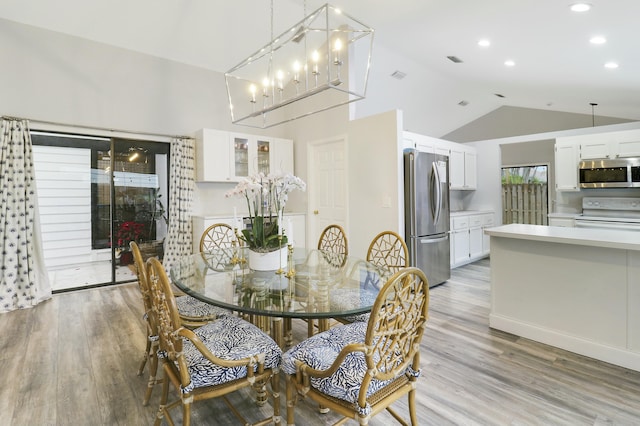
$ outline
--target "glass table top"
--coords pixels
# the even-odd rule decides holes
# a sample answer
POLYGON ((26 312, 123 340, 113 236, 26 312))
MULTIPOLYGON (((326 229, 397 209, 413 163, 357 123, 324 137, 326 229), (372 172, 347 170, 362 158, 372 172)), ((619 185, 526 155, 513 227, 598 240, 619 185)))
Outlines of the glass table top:
POLYGON ((286 266, 276 270, 260 271, 251 269, 248 248, 234 248, 193 254, 184 257, 170 267, 170 275, 173 283, 185 293, 213 305, 245 313, 265 316, 297 318, 326 318, 352 315, 370 312, 379 289, 391 275, 388 271, 357 257, 340 255, 321 251, 296 248, 283 251, 286 266))

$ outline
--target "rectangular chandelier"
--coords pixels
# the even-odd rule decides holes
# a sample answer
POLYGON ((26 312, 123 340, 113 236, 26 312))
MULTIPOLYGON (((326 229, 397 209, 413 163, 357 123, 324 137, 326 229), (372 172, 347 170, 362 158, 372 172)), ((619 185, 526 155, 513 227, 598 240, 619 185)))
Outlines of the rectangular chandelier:
POLYGON ((260 128, 267 128, 365 98, 372 51, 374 30, 329 4, 325 4, 227 72, 225 76, 231 114, 232 123, 260 128))

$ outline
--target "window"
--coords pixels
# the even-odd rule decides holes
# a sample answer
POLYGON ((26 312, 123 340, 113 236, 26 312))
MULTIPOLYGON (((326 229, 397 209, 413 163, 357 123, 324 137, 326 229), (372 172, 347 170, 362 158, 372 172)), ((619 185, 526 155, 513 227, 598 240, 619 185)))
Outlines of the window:
POLYGON ((547 165, 533 165, 529 166, 502 167, 502 190, 503 224, 515 223, 547 225, 548 203, 548 186, 547 182, 548 170, 547 165))

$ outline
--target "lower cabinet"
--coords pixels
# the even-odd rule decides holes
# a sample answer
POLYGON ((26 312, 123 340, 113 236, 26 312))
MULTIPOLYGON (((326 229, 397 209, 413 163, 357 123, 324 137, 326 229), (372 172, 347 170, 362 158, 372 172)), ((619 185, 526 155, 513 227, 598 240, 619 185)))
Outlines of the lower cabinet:
POLYGON ((451 267, 454 268, 469 263, 487 256, 489 253, 489 241, 488 237, 484 235, 484 230, 488 227, 493 226, 493 212, 475 212, 473 213, 458 213, 451 217, 451 230, 450 249, 451 267))

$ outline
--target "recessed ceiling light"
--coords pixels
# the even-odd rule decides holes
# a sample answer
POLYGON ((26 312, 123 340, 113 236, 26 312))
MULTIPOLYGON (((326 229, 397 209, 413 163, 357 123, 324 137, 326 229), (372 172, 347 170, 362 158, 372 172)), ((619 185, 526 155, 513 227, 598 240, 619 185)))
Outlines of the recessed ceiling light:
POLYGON ((588 41, 593 44, 597 44, 597 45, 606 43, 606 38, 602 36, 594 36, 588 41))
POLYGON ((604 66, 609 69, 615 69, 619 67, 618 63, 614 62, 606 62, 604 66))
POLYGON ((578 12, 585 12, 590 10, 592 6, 588 3, 575 3, 570 6, 571 11, 578 12))
POLYGON ((491 44, 490 40, 486 39, 482 39, 478 41, 478 45, 482 47, 489 47, 491 44))
POLYGON ((508 67, 512 67, 515 66, 515 62, 512 60, 506 60, 504 63, 504 65, 508 67))

